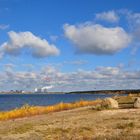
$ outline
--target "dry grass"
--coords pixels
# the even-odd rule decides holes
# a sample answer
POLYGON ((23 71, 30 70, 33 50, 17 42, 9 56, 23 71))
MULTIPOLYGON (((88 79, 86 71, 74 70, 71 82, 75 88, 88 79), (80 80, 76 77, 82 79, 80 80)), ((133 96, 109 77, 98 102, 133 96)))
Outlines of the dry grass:
POLYGON ((4 121, 0 123, 0 138, 3 140, 58 140, 106 140, 139 140, 140 134, 140 118, 139 120, 140 113, 140 109, 125 109, 109 110, 97 111, 93 111, 90 106, 89 107, 79 108, 71 110, 64 111, 35 116, 21 119, 17 119, 13 121, 12 120, 4 121))
MULTIPOLYGON (((26 140, 66 140, 123 140, 139 140, 140 134, 140 109, 130 108, 123 109, 105 110, 98 111, 91 109, 95 106, 100 105, 101 99, 96 101, 81 101, 73 103, 61 103, 53 106, 43 107, 33 107, 26 105, 24 107, 10 111, 12 113, 17 113, 18 115, 11 116, 6 119, 20 118, 22 113, 22 117, 26 117, 27 118, 13 120, 1 121, 0 126, 0 139, 5 140, 21 140, 19 139, 26 140), (34 117, 33 115, 37 115, 38 114, 44 114, 44 115, 39 115, 34 117), (69 110, 67 111, 60 111, 62 110, 69 110), (50 113, 51 112, 57 112, 55 113, 50 113), (84 108, 83 106, 88 106, 84 108), (16 112, 21 112, 21 114, 16 112), (83 108, 77 108, 81 107, 83 108)), ((126 103, 133 102, 136 97, 128 96, 130 97, 124 96, 126 97, 116 97, 116 100, 121 104, 126 103)), ((4 112, 0 114, 0 116, 6 114, 4 115, 2 120, 5 120, 5 117, 9 112, 4 112)))
POLYGON ((33 106, 25 105, 22 107, 18 109, 16 109, 6 112, 0 112, 0 121, 11 119, 21 118, 23 117, 27 117, 36 115, 49 113, 51 112, 55 112, 59 111, 72 109, 80 107, 95 105, 101 102, 101 100, 90 101, 86 101, 82 100, 77 102, 71 103, 62 103, 64 102, 54 105, 45 107, 41 106, 33 106))

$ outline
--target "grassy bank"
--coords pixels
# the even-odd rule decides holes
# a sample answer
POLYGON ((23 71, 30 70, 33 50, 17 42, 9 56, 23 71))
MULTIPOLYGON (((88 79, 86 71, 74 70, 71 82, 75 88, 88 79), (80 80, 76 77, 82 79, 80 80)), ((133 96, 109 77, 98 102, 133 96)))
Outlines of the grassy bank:
POLYGON ((41 115, 34 116, 30 117, 24 117, 26 118, 5 121, 1 121, 0 124, 0 139, 3 140, 106 140, 139 140, 140 134, 140 109, 116 109, 97 111, 98 110, 93 110, 91 106, 86 106, 88 107, 85 107, 74 109, 63 111, 41 115))
MULTIPOLYGON (((10 111, 2 112, 0 112, 0 121, 6 120, 19 118, 28 117, 36 115, 44 114, 48 113, 61 111, 66 110, 68 110, 81 107, 90 106, 94 106, 101 103, 103 101, 100 99, 92 101, 87 101, 83 100, 71 103, 64 103, 62 102, 58 104, 49 106, 33 106, 25 105, 20 108, 15 109, 10 111)), ((133 103, 136 97, 140 96, 139 94, 135 94, 137 95, 127 96, 114 96, 113 98, 118 101, 120 109, 121 108, 130 108, 130 106, 133 106, 133 103)))
POLYGON ((24 105, 23 107, 9 111, 5 112, 0 112, 0 121, 11 119, 21 118, 24 117, 28 117, 36 115, 49 113, 52 112, 56 112, 66 110, 72 109, 80 107, 88 106, 93 105, 95 105, 101 102, 101 100, 90 101, 86 101, 82 100, 77 102, 71 103, 62 103, 64 102, 55 105, 44 107, 46 106, 34 106, 24 105))
POLYGON ((30 139, 33 140, 94 140, 127 140, 139 140, 140 134, 140 118, 139 120, 140 113, 140 109, 130 108, 129 107, 139 95, 130 95, 128 96, 118 96, 114 97, 118 102, 122 109, 104 109, 99 111, 92 108, 95 106, 101 104, 102 100, 90 101, 81 101, 73 103, 61 103, 56 105, 45 107, 36 107, 25 105, 24 107, 7 112, 0 112, 1 120, 8 120, 6 121, 0 121, 0 140, 26 140, 30 139), (21 119, 14 119, 16 118, 20 118, 25 117, 21 119), (56 113, 50 113, 54 111, 56 113), (42 114, 44 115, 37 115, 42 114))

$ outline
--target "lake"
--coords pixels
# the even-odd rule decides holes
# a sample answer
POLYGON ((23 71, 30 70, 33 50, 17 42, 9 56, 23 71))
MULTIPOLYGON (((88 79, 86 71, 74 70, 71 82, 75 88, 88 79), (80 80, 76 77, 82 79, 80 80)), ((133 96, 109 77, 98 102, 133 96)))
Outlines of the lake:
POLYGON ((62 102, 73 102, 78 101, 83 99, 84 100, 94 100, 98 98, 102 98, 114 96, 113 94, 0 94, 0 111, 6 111, 21 107, 22 106, 26 104, 32 105, 35 106, 46 106, 56 104, 62 102))

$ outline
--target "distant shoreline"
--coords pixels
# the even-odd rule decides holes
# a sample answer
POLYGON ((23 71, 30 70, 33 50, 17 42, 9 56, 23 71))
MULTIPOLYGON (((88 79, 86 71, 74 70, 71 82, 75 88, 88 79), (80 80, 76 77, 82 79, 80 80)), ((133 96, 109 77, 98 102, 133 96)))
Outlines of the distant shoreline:
POLYGON ((135 94, 140 93, 140 89, 135 89, 133 90, 100 90, 94 91, 96 90, 90 91, 76 91, 68 92, 65 94, 135 94))
POLYGON ((44 92, 40 93, 32 92, 24 92, 26 93, 20 92, 2 92, 1 90, 0 94, 11 94, 9 95, 16 94, 135 94, 140 93, 140 89, 133 89, 131 90, 128 89, 124 90, 98 90, 84 91, 78 91, 64 92, 44 92))
POLYGON ((11 95, 14 94, 20 94, 18 95, 23 94, 37 94, 35 95, 42 94, 67 94, 64 92, 43 92, 39 93, 35 92, 24 92, 26 93, 18 92, 0 92, 0 95, 7 94, 11 95))

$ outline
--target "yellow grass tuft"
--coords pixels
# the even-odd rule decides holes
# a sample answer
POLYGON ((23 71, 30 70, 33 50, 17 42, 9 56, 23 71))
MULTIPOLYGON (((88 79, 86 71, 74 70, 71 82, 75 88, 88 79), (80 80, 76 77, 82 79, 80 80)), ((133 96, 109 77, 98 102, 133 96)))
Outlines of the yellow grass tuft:
POLYGON ((0 121, 19 118, 25 117, 28 117, 36 115, 49 113, 51 112, 55 112, 59 111, 72 109, 80 107, 95 105, 101 102, 101 100, 90 101, 86 101, 82 100, 77 102, 71 103, 64 103, 62 102, 58 104, 49 106, 34 106, 24 105, 23 107, 9 111, 5 112, 0 112, 0 121))

